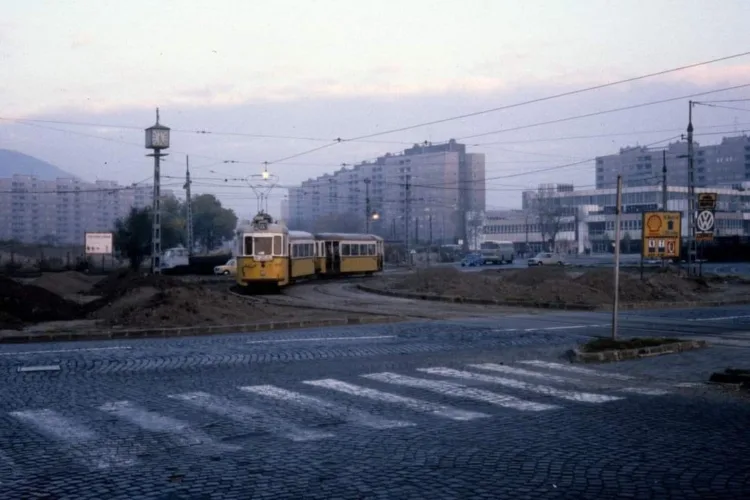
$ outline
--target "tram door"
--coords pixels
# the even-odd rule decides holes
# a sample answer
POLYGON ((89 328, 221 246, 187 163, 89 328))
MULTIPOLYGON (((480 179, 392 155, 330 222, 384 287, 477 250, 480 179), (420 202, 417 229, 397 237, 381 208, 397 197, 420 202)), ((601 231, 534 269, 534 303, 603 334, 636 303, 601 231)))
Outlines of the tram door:
POLYGON ((341 260, 340 253, 339 242, 329 241, 325 241, 326 261, 326 273, 339 273, 341 260))

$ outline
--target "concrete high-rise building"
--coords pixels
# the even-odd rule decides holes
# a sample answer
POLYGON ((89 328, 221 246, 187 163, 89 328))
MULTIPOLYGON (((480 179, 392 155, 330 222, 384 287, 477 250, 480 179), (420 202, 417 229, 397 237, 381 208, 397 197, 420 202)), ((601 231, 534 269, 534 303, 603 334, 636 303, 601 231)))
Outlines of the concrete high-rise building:
MULTIPOLYGON (((98 181, 90 183, 73 178, 59 178, 55 180, 40 180, 33 176, 16 175, 12 177, 0 179, 0 240, 14 240, 26 243, 37 242, 68 244, 83 244, 85 232, 111 231, 116 220, 126 216, 131 207, 143 207, 152 205, 153 186, 143 185, 127 187, 112 181, 98 181)), ((170 190, 161 190, 164 197, 175 196, 170 190)))
POLYGON ((408 228, 409 242, 454 242, 465 239, 468 231, 465 214, 472 212, 483 212, 485 208, 485 155, 480 153, 466 153, 466 146, 452 140, 444 144, 435 145, 431 144, 416 145, 400 154, 387 154, 369 162, 365 162, 303 182, 299 187, 289 189, 290 226, 315 231, 364 231, 368 214, 378 213, 377 221, 371 219, 370 230, 390 239, 404 240, 408 228))
MULTIPOLYGON (((623 186, 628 187, 651 186, 662 184, 663 159, 666 155, 667 175, 667 186, 687 186, 688 180, 687 141, 671 142, 664 150, 641 147, 631 147, 621 148, 618 154, 596 157, 596 189, 616 188, 617 174, 623 175, 623 186)), ((695 155, 695 187, 731 186, 750 180, 750 136, 744 135, 731 137, 724 137, 719 144, 702 146, 696 142, 694 147, 695 155)))

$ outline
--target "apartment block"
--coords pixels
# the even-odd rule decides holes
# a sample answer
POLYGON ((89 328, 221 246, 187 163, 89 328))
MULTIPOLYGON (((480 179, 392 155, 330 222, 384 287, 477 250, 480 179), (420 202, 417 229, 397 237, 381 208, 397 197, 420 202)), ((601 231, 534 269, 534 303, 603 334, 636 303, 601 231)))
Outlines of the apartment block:
MULTIPOLYGON (((667 184, 675 186, 688 186, 688 176, 687 141, 678 141, 669 144, 666 148, 660 149, 641 147, 631 147, 621 148, 618 154, 596 157, 596 188, 601 189, 616 187, 617 176, 622 175, 624 187, 632 187, 661 185, 663 176, 663 168, 666 163, 667 171, 667 184)), ((702 146, 694 141, 694 155, 695 183, 696 187, 731 186, 750 180, 750 136, 743 135, 731 137, 724 137, 719 144, 702 146)))
MULTIPOLYGON (((98 181, 91 183, 72 178, 59 178, 55 180, 40 180, 33 176, 15 175, 11 178, 0 179, 0 240, 15 240, 27 243, 38 242, 64 244, 83 244, 85 232, 112 230, 116 220, 126 215, 132 207, 143 207, 152 205, 153 186, 123 186, 113 181, 98 181)), ((164 197, 175 196, 171 191, 163 190, 164 197)))
POLYGON ((399 154, 386 154, 373 161, 365 162, 303 182, 299 187, 289 189, 289 226, 314 231, 335 231, 352 232, 365 230, 367 217, 370 218, 370 231, 391 239, 404 241, 408 237, 410 242, 454 242, 467 239, 466 214, 471 211, 482 212, 485 207, 485 155, 480 153, 466 153, 466 146, 452 140, 444 144, 435 145, 428 143, 414 146, 399 154))

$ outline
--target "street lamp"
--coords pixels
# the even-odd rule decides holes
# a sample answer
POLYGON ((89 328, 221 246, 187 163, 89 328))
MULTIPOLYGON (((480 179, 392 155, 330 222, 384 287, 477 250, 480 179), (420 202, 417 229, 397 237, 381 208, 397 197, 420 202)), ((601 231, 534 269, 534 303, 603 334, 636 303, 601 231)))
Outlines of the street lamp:
POLYGON ((160 274, 161 268, 160 255, 161 257, 161 224, 160 201, 160 158, 168 155, 160 151, 169 148, 170 142, 170 129, 164 126, 159 123, 159 110, 157 107, 156 112, 156 124, 146 129, 145 130, 145 148, 153 150, 153 153, 146 155, 154 157, 152 224, 152 274, 160 274))

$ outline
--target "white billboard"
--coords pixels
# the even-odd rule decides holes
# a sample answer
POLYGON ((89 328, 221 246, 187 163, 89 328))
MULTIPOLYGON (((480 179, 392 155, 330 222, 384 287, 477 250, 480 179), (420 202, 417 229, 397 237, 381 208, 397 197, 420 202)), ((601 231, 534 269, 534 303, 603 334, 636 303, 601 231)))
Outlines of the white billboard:
POLYGON ((88 255, 111 255, 113 251, 113 233, 109 232, 87 232, 85 235, 85 253, 88 255))

